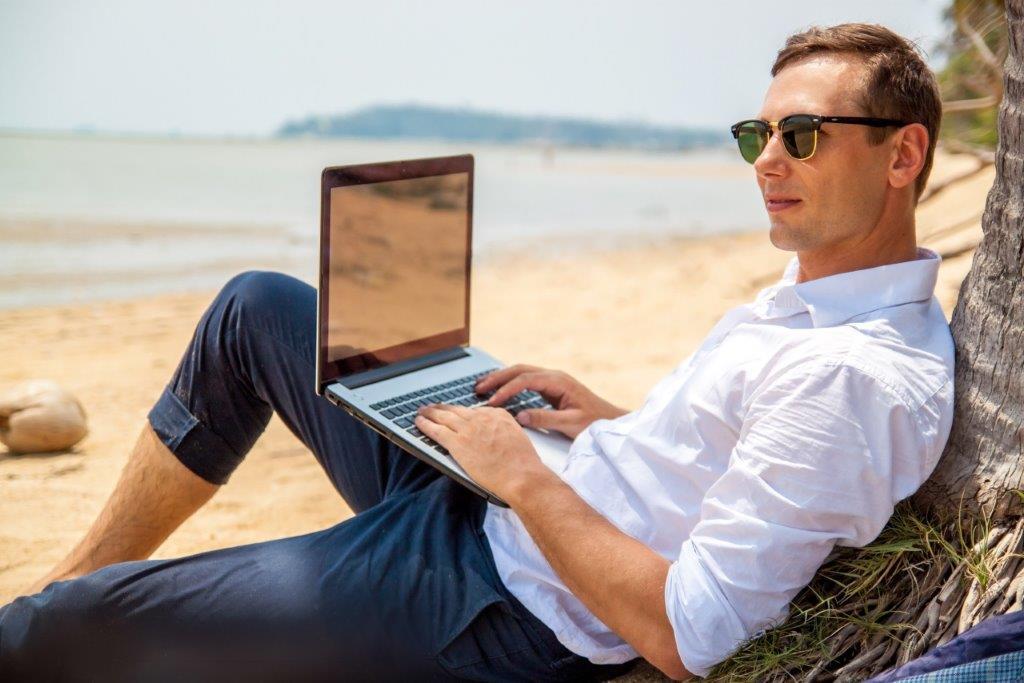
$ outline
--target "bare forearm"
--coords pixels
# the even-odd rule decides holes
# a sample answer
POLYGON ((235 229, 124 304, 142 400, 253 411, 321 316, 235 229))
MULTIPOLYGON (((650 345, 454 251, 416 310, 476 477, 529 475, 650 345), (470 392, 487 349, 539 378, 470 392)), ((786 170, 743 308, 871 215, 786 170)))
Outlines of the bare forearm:
POLYGON ((505 499, 518 514, 530 534, 564 583, 594 614, 658 668, 676 679, 690 676, 680 661, 663 596, 670 562, 609 523, 543 464, 529 438, 508 412, 491 406, 471 409, 460 406, 426 406, 421 408, 415 426, 449 450, 453 458, 479 483, 505 499))
POLYGON ((524 484, 509 501, 544 555, 569 589, 604 623, 628 642, 644 657, 672 678, 690 677, 679 658, 672 629, 665 610, 664 591, 670 562, 618 529, 595 511, 556 475, 545 468, 524 480, 524 484))

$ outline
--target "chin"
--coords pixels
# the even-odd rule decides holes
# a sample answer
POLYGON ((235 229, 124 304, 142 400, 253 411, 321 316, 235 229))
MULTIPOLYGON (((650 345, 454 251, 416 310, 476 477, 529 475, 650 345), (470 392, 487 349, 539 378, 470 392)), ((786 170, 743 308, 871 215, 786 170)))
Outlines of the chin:
POLYGON ((777 223, 773 221, 770 229, 769 238, 775 248, 785 251, 798 251, 802 241, 795 230, 790 226, 777 223))
POLYGON ((821 248, 827 241, 822 223, 810 217, 786 217, 770 215, 770 241, 778 249, 791 252, 809 251, 821 248))

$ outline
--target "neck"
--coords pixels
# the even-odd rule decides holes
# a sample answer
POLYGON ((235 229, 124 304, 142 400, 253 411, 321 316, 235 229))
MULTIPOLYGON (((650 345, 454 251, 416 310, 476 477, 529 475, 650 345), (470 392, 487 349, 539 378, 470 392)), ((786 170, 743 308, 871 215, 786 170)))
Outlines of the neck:
POLYGON ((804 282, 832 275, 917 259, 916 231, 913 210, 898 221, 881 221, 866 235, 861 235, 845 242, 807 251, 798 251, 799 268, 796 283, 804 282))

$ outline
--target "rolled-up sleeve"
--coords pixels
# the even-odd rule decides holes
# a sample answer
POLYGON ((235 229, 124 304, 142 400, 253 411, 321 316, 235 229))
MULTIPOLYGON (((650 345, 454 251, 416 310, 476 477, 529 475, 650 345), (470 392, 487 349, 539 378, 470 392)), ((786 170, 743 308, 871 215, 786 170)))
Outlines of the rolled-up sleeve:
POLYGON ((750 400, 747 416, 725 473, 709 488, 701 504, 700 519, 669 571, 665 592, 666 607, 681 658, 687 670, 703 676, 746 640, 785 618, 790 601, 811 579, 835 545, 861 546, 876 538, 891 515, 896 502, 917 487, 932 470, 944 437, 942 425, 921 423, 944 412, 908 404, 888 381, 842 362, 812 361, 766 382, 750 400), (920 481, 896 483, 898 471, 920 481))

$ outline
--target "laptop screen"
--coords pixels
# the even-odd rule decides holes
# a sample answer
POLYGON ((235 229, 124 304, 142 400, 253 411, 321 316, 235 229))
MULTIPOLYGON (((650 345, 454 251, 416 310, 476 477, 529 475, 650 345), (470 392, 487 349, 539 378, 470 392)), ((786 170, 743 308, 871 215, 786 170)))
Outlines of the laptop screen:
POLYGON ((389 164, 366 165, 361 175, 356 167, 346 167, 337 184, 328 182, 325 170, 326 230, 321 263, 321 349, 322 381, 381 366, 468 342, 468 311, 472 185, 472 159, 467 169, 440 169, 429 164, 417 170, 417 162, 401 162, 404 166, 389 164), (419 174, 439 170, 455 170, 449 173, 419 174))

